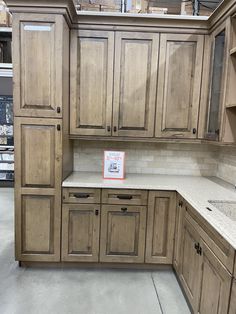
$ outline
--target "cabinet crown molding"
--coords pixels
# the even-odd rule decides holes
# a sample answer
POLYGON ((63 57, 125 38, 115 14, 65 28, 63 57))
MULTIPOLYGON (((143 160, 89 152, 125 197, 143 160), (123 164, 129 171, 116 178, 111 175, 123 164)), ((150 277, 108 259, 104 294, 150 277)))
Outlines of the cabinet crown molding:
POLYGON ((44 0, 35 1, 33 0, 6 0, 5 2, 9 8, 12 13, 45 13, 60 14, 64 15, 67 20, 71 23, 77 18, 77 15, 75 7, 73 0, 48 0, 50 1, 44 0))

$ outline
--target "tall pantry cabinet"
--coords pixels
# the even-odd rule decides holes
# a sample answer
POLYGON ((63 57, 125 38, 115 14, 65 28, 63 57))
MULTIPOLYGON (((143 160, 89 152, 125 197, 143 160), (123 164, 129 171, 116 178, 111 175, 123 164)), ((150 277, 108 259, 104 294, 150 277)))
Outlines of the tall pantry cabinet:
POLYGON ((60 261, 61 198, 61 185, 62 181, 72 169, 72 149, 68 138, 69 118, 69 29, 64 14, 55 12, 39 14, 32 12, 23 14, 15 12, 13 19, 13 52, 14 74, 14 114, 15 150, 16 168, 15 179, 16 259, 22 261, 60 261))

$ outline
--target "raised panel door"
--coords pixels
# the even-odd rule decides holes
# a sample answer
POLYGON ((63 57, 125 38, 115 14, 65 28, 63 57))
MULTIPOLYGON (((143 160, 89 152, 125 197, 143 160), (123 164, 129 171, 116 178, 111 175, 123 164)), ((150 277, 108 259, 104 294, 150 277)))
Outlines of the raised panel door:
POLYGON ((99 248, 100 214, 100 205, 96 204, 83 204, 79 205, 71 204, 64 204, 62 211, 62 260, 65 261, 88 261, 86 262, 98 261, 99 248))
POLYGON ((193 138, 197 138, 198 117, 202 69, 202 61, 204 37, 200 35, 168 34, 161 34, 160 45, 160 50, 157 98, 156 122, 155 137, 193 138))
POLYGON ((60 199, 60 195, 56 196, 53 190, 44 191, 36 189, 36 190, 27 191, 27 193, 18 194, 21 192, 16 191, 18 197, 17 197, 15 217, 16 223, 16 259, 22 261, 60 261, 60 224, 61 218, 60 199))
POLYGON ((198 312, 200 314, 217 314, 228 313, 228 309, 229 303, 230 293, 232 277, 230 274, 210 249, 202 240, 201 242, 202 256, 201 265, 202 263, 201 282, 200 298, 198 312))
POLYGON ((176 192, 154 191, 149 191, 148 208, 147 228, 146 247, 146 251, 145 262, 150 263, 155 263, 172 264, 174 241, 175 222, 176 210, 176 192))
POLYGON ((200 241, 200 237, 198 233, 192 225, 187 221, 189 220, 184 219, 183 227, 182 242, 181 262, 180 277, 179 277, 183 288, 191 305, 193 309, 194 313, 196 313, 198 306, 199 300, 200 286, 201 264, 201 260, 199 256, 195 247, 200 241))
POLYGON ((146 224, 146 207, 144 206, 106 205, 102 205, 101 218, 101 228, 100 251, 100 261, 105 262, 141 263, 145 262, 144 261, 145 240, 146 224))
POLYGON ((46 188, 55 188, 58 183, 60 188, 61 178, 61 162, 62 158, 61 135, 61 120, 52 119, 26 118, 20 118, 16 117, 14 122, 15 144, 15 160, 16 168, 15 166, 16 180, 16 188, 24 187, 27 188, 37 187, 46 188))
POLYGON ((14 110, 15 116, 42 117, 62 117, 62 52, 63 34, 62 29, 64 21, 64 16, 32 14, 17 14, 13 21, 13 52, 14 74, 14 110))
POLYGON ((123 32, 117 32, 115 40, 115 57, 114 80, 113 120, 113 136, 148 137, 154 137, 154 124, 157 70, 159 39, 159 34, 123 32))
POLYGON ((234 278, 233 280, 231 292, 230 302, 229 309, 229 314, 236 314, 236 279, 234 278))
POLYGON ((114 32, 102 31, 74 30, 71 34, 71 117, 70 121, 71 125, 70 133, 80 135, 94 135, 111 136, 112 103, 113 66, 114 42, 114 32))

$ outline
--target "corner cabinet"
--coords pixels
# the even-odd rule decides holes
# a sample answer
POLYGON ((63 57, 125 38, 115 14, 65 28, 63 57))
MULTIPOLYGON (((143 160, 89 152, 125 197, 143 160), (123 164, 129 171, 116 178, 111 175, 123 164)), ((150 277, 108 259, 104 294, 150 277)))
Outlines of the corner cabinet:
POLYGON ((75 135, 112 136, 137 137, 154 137, 154 121, 156 88, 159 35, 155 34, 131 32, 122 32, 86 30, 73 30, 71 34, 71 117, 70 121, 71 125, 70 134, 75 135))
POLYGON ((157 94, 156 117, 156 125, 155 136, 169 138, 197 138, 198 118, 202 69, 202 64, 204 37, 200 35, 170 34, 160 34, 160 54, 158 72, 158 85, 157 94))

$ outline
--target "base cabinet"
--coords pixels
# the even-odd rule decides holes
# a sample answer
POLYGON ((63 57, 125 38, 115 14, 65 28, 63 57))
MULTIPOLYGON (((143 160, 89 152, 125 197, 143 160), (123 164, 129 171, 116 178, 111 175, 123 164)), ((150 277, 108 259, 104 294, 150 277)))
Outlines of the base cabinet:
POLYGON ((136 263, 144 263, 145 242, 146 222, 146 206, 107 205, 103 205, 101 211, 101 228, 100 251, 100 262, 113 262, 136 263))
POLYGON ((236 279, 234 278, 232 285, 231 295, 230 299, 229 314, 236 314, 236 279))
POLYGON ((96 204, 64 204, 62 211, 62 261, 78 261, 97 262, 99 254, 100 209, 100 205, 96 204))
POLYGON ((176 206, 176 192, 154 191, 149 191, 148 208, 147 229, 146 246, 146 250, 145 261, 148 263, 168 264, 172 264, 173 255, 174 239, 175 224, 176 206))
POLYGON ((200 268, 201 266, 199 257, 198 259, 197 246, 198 242, 199 244, 200 239, 199 235, 196 229, 184 218, 182 234, 182 241, 181 262, 180 279, 182 286, 191 305, 195 314, 197 311, 199 297, 200 283, 199 277, 200 273, 200 268))
POLYGON ((200 247, 202 251, 201 260, 201 282, 200 297, 198 309, 197 313, 202 314, 215 314, 228 313, 228 309, 232 277, 230 274, 210 249, 202 240, 200 243, 200 247))

